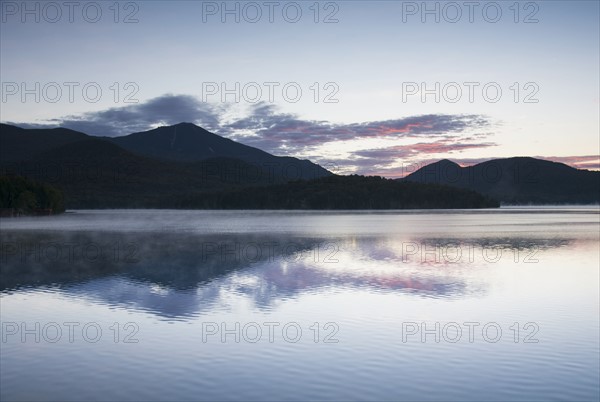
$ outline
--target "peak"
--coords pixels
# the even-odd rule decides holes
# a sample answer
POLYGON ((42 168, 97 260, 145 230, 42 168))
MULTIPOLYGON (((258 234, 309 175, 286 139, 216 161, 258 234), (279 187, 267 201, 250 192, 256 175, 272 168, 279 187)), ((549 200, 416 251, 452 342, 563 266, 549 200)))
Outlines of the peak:
POLYGON ((165 125, 158 127, 145 131, 139 132, 133 134, 152 135, 162 135, 166 133, 171 134, 175 133, 183 135, 195 135, 199 133, 206 134, 204 133, 209 133, 207 130, 199 126, 189 122, 181 122, 175 124, 169 125, 165 125))
POLYGON ((443 159, 435 163, 438 164, 442 164, 447 165, 447 164, 459 166, 458 164, 448 159, 443 159))
POLYGON ((209 131, 193 123, 187 122, 182 122, 171 126, 166 126, 166 128, 173 128, 187 132, 192 133, 203 132, 207 132, 209 131))

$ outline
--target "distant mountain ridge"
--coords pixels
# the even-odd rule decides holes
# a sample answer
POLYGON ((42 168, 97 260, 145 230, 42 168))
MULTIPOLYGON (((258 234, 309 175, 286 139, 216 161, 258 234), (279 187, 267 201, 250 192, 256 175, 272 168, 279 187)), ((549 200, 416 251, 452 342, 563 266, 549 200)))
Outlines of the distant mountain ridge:
POLYGON ((10 161, 29 160, 41 153, 75 142, 91 138, 89 136, 80 132, 64 128, 43 129, 39 130, 26 129, 6 124, 0 124, 0 162, 10 161))
POLYGON ((302 160, 294 157, 276 156, 256 148, 245 145, 217 135, 191 123, 180 123, 172 126, 161 127, 144 132, 140 132, 120 137, 98 137, 63 128, 43 129, 25 129, 5 124, 0 124, 0 162, 31 160, 43 153, 79 141, 90 139, 106 141, 137 155, 166 161, 187 163, 204 161, 216 158, 236 159, 247 165, 251 164, 255 170, 261 170, 272 176, 275 182, 297 179, 310 179, 331 176, 331 172, 308 160, 302 160))
POLYGON ((402 183, 377 177, 351 176, 337 176, 310 161, 271 155, 266 152, 220 137, 190 123, 183 123, 118 138, 95 137, 65 129, 26 129, 5 125, 0 126, 0 146, 3 152, 0 161, 0 175, 20 175, 56 186, 64 194, 65 206, 69 208, 137 208, 264 209, 343 209, 472 208, 498 207, 497 201, 468 190, 428 184, 402 183))
POLYGON ((514 157, 510 158, 495 159, 466 167, 462 167, 452 161, 445 159, 423 167, 400 180, 453 186, 475 191, 498 200, 505 204, 596 204, 600 202, 600 172, 577 169, 561 163, 528 157, 514 157))
POLYGON ((190 123, 181 123, 116 138, 98 137, 63 128, 49 129, 25 129, 0 123, 0 175, 18 175, 55 186, 64 193, 66 208, 179 208, 294 208, 307 209, 322 208, 375 209, 398 208, 476 208, 497 206, 497 201, 507 204, 587 204, 600 202, 600 173, 576 169, 560 163, 524 157, 497 159, 464 168, 448 160, 443 160, 424 167, 399 181, 416 182, 425 186, 402 185, 397 181, 339 177, 312 162, 289 157, 279 157, 216 135, 190 123), (302 184, 297 179, 312 181, 302 184))
MULTIPOLYGON (((135 153, 104 137, 98 137, 63 128, 51 129, 25 129, 0 123, 0 174, 18 175, 56 186, 65 192, 65 203, 68 208, 90 208, 143 207, 149 205, 163 205, 165 197, 179 197, 185 194, 216 191, 255 186, 264 186, 283 183, 294 179, 331 176, 332 173, 311 162, 287 157, 277 157, 256 149, 222 138, 213 141, 224 143, 212 157, 205 153, 186 161, 146 156, 143 152, 135 153), (227 152, 228 148, 248 150, 249 155, 260 155, 266 164, 248 162, 228 155, 243 156, 239 153, 227 152), (301 178, 299 172, 305 173, 301 178)), ((210 138, 219 136, 206 132, 199 127, 193 126, 195 131, 210 138)))
POLYGON ((110 138, 104 137, 108 140, 133 153, 149 157, 180 162, 195 162, 217 157, 233 158, 271 170, 277 176, 293 177, 297 179, 311 179, 330 176, 331 172, 307 160, 301 160, 296 158, 275 156, 259 149, 239 143, 212 133, 191 123, 180 123, 172 126, 161 127, 143 132, 139 132, 124 136, 110 138))

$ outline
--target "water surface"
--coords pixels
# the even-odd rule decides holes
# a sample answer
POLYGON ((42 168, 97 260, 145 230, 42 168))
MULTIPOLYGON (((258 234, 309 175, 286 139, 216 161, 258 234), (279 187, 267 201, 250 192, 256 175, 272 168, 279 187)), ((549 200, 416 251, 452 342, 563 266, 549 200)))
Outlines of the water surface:
POLYGON ((307 400, 597 400, 599 396, 599 209, 595 208, 509 208, 497 210, 352 212, 246 211, 76 211, 58 216, 0 220, 1 259, 0 292, 2 334, 0 363, 1 400, 307 400))

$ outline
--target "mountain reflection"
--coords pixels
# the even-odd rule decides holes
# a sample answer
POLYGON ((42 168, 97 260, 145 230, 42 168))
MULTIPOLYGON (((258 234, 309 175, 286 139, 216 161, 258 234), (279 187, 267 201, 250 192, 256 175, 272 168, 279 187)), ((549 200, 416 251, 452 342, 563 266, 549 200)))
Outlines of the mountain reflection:
POLYGON ((119 308, 143 310, 168 319, 184 318, 200 314, 216 306, 225 306, 237 297, 247 298, 256 308, 268 309, 281 300, 298 297, 311 292, 337 291, 349 288, 372 292, 398 292, 423 297, 448 298, 476 297, 485 293, 487 285, 484 276, 470 275, 472 271, 493 263, 521 263, 525 258, 536 259, 543 250, 567 245, 572 241, 564 238, 490 237, 475 240, 471 238, 378 236, 311 237, 276 234, 236 234, 200 235, 192 233, 103 232, 53 232, 3 231, 1 235, 1 250, 0 291, 5 292, 20 292, 28 288, 51 287, 64 294, 119 308))

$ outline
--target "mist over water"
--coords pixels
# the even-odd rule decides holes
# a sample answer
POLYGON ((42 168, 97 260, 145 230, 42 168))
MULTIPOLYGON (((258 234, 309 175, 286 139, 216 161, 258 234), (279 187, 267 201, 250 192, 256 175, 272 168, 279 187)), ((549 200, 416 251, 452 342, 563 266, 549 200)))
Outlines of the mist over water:
POLYGON ((0 291, 2 338, 0 397, 4 400, 71 400, 94 399, 143 400, 213 400, 236 399, 271 400, 341 399, 402 400, 597 400, 599 396, 599 246, 600 210, 596 207, 516 208, 469 211, 186 211, 154 210, 74 211, 58 216, 0 220, 1 260, 0 291))

